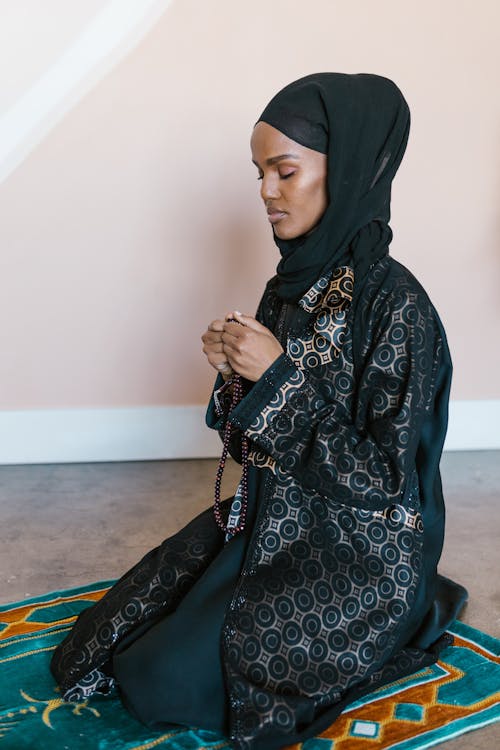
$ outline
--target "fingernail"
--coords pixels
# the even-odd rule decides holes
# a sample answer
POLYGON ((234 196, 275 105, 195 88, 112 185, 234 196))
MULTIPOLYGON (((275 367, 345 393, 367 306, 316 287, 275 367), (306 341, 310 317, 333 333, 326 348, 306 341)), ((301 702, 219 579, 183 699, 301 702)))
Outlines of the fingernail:
POLYGON ((235 310, 234 313, 241 316, 242 314, 239 310, 235 310))

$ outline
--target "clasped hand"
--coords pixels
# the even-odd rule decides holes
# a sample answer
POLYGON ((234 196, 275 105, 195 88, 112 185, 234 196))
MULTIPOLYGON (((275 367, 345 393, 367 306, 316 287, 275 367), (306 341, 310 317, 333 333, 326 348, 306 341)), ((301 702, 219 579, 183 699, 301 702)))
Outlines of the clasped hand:
POLYGON ((285 351, 271 331, 260 323, 254 318, 235 311, 226 315, 225 320, 217 319, 211 322, 201 338, 204 344, 203 351, 206 355, 210 364, 227 378, 233 371, 255 383, 274 361, 285 351), (239 322, 230 322, 230 317, 239 322))

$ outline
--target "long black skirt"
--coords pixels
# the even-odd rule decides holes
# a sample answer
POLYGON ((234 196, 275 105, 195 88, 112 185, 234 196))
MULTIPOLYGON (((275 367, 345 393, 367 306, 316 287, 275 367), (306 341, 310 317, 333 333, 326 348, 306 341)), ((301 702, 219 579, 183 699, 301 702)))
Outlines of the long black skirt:
POLYGON ((148 726, 159 729, 174 724, 227 733, 229 719, 221 663, 221 630, 225 614, 236 587, 255 520, 258 490, 257 472, 253 472, 250 484, 245 528, 227 541, 203 574, 183 598, 174 612, 159 617, 136 628, 118 643, 114 652, 112 665, 122 701, 131 714, 148 726))

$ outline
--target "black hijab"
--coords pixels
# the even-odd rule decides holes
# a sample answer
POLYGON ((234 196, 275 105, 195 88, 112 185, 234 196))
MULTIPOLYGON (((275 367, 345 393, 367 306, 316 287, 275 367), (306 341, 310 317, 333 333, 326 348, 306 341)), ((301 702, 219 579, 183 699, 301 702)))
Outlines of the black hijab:
POLYGON ((409 134, 410 114, 408 105, 397 85, 388 78, 373 74, 351 74, 328 72, 308 75, 287 85, 272 98, 257 121, 264 121, 302 145, 327 154, 329 206, 312 232, 290 240, 283 240, 273 235, 282 257, 277 267, 279 297, 287 301, 298 301, 318 278, 335 267, 348 263, 354 264, 354 295, 355 299, 369 268, 386 254, 393 235, 389 225, 390 213, 391 184, 404 154, 409 134))

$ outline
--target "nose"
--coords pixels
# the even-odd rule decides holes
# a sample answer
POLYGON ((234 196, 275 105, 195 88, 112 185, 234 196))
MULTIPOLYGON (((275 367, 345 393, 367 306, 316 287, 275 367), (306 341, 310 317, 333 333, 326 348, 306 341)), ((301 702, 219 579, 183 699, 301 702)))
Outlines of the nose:
POLYGON ((261 188, 260 193, 263 200, 265 202, 279 198, 281 194, 279 189, 278 180, 275 175, 271 174, 263 176, 261 183, 261 188))

